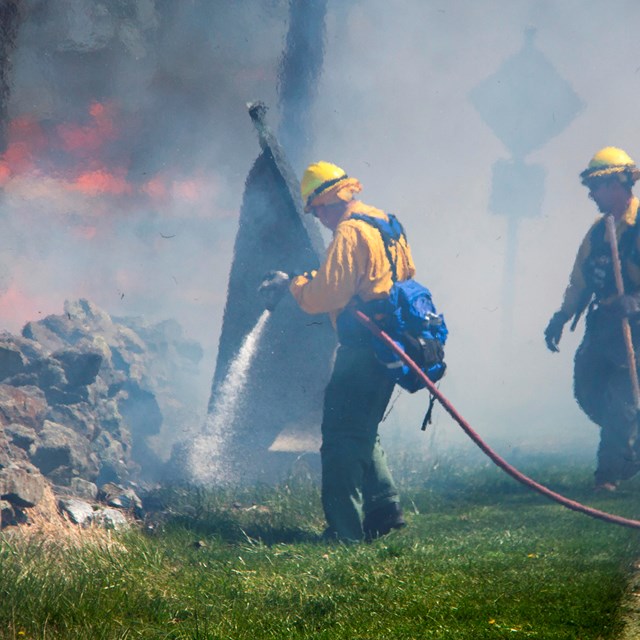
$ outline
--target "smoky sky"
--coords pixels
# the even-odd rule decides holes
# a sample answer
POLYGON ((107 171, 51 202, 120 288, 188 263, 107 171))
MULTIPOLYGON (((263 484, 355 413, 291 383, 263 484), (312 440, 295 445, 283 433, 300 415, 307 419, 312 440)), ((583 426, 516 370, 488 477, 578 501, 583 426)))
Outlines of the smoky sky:
MULTIPOLYGON (((605 3, 543 0, 351 2, 327 1, 323 58, 308 116, 306 141, 293 169, 300 175, 306 162, 322 159, 337 163, 363 182, 362 201, 396 213, 407 230, 420 280, 430 287, 451 331, 446 354, 450 370, 440 387, 479 432, 508 452, 513 447, 529 450, 594 449, 598 431, 577 409, 572 394, 572 362, 584 326, 564 335, 560 355, 547 352, 541 335, 548 319, 559 305, 579 243, 597 213, 577 177, 597 148, 618 145, 638 159, 640 147, 635 125, 640 95, 640 43, 632 27, 640 17, 640 6, 630 0, 605 3), (510 113, 517 145, 509 145, 491 123, 491 100, 480 113, 472 98, 480 85, 523 52, 530 33, 535 54, 571 89, 577 101, 572 109, 541 80, 509 88, 512 97, 548 92, 538 115, 527 112, 533 100, 512 100, 522 111, 522 144, 518 146, 519 115, 510 113), (501 187, 503 202, 537 199, 534 211, 491 211, 496 168, 515 161, 514 148, 526 174, 537 176, 539 191, 523 194, 523 181, 501 187), (554 108, 571 116, 536 145, 527 138, 535 124, 547 119, 554 108)), ((87 297, 114 315, 143 315, 154 321, 174 317, 207 351, 202 366, 203 409, 213 372, 244 180, 259 151, 245 103, 261 99, 271 106, 268 117, 274 130, 280 125, 278 77, 287 35, 289 6, 285 0, 185 1, 24 0, 9 79, 9 141, 14 140, 11 173, 3 178, 0 274, 4 328, 18 332, 24 322, 61 311, 64 300, 87 297)), ((427 397, 402 394, 383 428, 384 439, 443 444, 461 439, 458 429, 442 411, 436 411, 431 439, 418 432, 427 397)), ((496 97, 495 112, 499 116, 505 100, 496 97)))

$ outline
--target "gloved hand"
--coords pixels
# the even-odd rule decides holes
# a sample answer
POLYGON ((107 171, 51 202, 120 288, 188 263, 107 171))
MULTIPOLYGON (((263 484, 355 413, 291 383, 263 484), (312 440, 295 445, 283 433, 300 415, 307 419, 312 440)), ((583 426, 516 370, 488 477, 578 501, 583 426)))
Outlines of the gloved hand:
POLYGON ((614 317, 619 319, 628 318, 640 314, 640 300, 634 295, 621 295, 614 299, 607 307, 607 311, 614 317))
POLYGON ((265 308, 272 312, 288 289, 290 281, 289 275, 281 271, 270 271, 265 274, 257 292, 262 296, 265 308))
POLYGON ((545 341, 548 349, 553 352, 558 352, 559 350, 558 345, 561 338, 564 326, 569 319, 569 316, 564 312, 558 311, 551 318, 544 332, 545 341))

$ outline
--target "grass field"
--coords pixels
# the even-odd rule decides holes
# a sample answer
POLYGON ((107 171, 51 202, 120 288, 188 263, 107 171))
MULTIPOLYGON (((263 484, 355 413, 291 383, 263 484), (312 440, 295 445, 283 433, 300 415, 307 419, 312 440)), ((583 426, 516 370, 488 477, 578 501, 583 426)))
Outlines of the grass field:
MULTIPOLYGON (((317 483, 301 475, 280 486, 232 492, 172 489, 160 495, 171 514, 155 525, 108 536, 88 533, 79 545, 78 538, 0 535, 0 639, 123 639, 127 638, 216 639, 451 639, 516 638, 601 640, 617 638, 621 633, 631 567, 640 554, 637 531, 607 524, 567 510, 523 488, 494 467, 457 463, 441 464, 438 470, 408 472, 400 477, 409 527, 370 544, 331 547, 316 540, 323 527, 317 483)), ((556 490, 602 509, 630 517, 639 516, 638 483, 631 483, 618 494, 604 497, 592 495, 590 469, 541 459, 523 470, 556 490)))

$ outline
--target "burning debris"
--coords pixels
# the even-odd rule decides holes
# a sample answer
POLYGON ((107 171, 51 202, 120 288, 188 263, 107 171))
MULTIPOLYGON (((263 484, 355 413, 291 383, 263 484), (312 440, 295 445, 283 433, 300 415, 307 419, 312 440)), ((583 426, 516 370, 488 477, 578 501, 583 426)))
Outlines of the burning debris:
POLYGON ((133 318, 113 318, 86 299, 65 303, 64 313, 25 324, 21 337, 5 332, 0 335, 0 506, 3 524, 18 524, 26 519, 25 509, 37 505, 49 484, 67 500, 61 505, 75 522, 86 523, 86 519, 77 514, 87 509, 77 501, 101 499, 112 506, 138 512, 142 505, 132 488, 159 480, 164 463, 149 441, 167 428, 175 430, 199 423, 196 400, 183 391, 191 386, 188 381, 195 376, 202 353, 199 345, 183 337, 180 326, 173 320, 150 325, 133 318))

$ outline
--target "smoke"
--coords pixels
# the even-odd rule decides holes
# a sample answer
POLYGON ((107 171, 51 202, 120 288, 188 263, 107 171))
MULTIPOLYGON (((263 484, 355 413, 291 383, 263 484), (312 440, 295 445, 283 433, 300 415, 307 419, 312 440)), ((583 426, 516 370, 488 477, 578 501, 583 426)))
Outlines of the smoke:
MULTIPOLYGON (((505 449, 594 450, 598 432, 578 410, 571 394, 572 358, 582 330, 564 336, 559 356, 547 353, 542 338, 543 327, 559 305, 577 247, 596 214, 576 176, 597 149, 607 144, 620 146, 638 159, 640 146, 634 126, 639 97, 640 42, 629 27, 639 17, 640 9, 632 0, 597 3, 493 0, 484 2, 326 2, 326 30, 315 33, 324 44, 323 72, 314 74, 314 103, 304 105, 312 130, 304 156, 336 162, 363 182, 362 200, 398 214, 408 233, 420 280, 430 287, 451 331, 447 352, 449 371, 440 387, 481 434, 505 449), (565 126, 536 145, 526 142, 526 163, 540 167, 543 176, 538 213, 519 220, 513 259, 508 259, 509 216, 491 212, 494 169, 514 156, 471 101, 472 92, 523 49, 528 29, 535 29, 535 50, 571 88, 583 106, 565 126)), ((202 364, 202 411, 206 411, 244 182, 259 149, 244 104, 258 98, 276 107, 278 80, 289 23, 289 3, 284 0, 193 1, 24 0, 8 82, 7 150, 0 160, 2 239, 0 243, 0 298, 3 328, 18 332, 24 322, 60 312, 64 299, 87 297, 116 316, 144 315, 153 320, 175 317, 208 354, 202 364)), ((401 394, 383 428, 383 438, 415 447, 427 398, 401 394)), ((442 411, 435 411, 435 446, 447 447, 463 437, 442 411)), ((504 104, 489 101, 485 108, 498 114, 504 104)), ((511 92, 531 92, 528 84, 511 92)))
MULTIPOLYGON (((325 67, 315 109, 316 157, 335 161, 363 182, 362 200, 396 213, 406 227, 420 278, 431 288, 437 305, 445 314, 451 332, 447 349, 448 373, 440 387, 478 431, 507 455, 515 449, 595 452, 598 430, 577 409, 572 393, 572 359, 583 327, 564 336, 560 354, 552 355, 546 349, 541 334, 551 314, 558 308, 578 246, 597 213, 576 177, 596 150, 607 144, 620 146, 637 158, 640 153, 631 105, 637 103, 640 45, 627 31, 624 23, 637 17, 640 9, 628 1, 605 6, 570 2, 419 3, 406 1, 392 5, 375 1, 357 4, 341 16, 331 13, 328 21, 325 67), (513 265, 507 272, 509 218, 491 212, 494 170, 498 162, 511 160, 511 152, 470 101, 473 91, 523 49, 529 29, 535 30, 534 46, 572 90, 583 106, 563 129, 531 150, 525 160, 542 168, 544 179, 538 216, 520 219, 513 265), (505 324, 505 283, 513 282, 510 330, 505 324)), ((399 399, 382 432, 389 443, 405 435, 405 443, 415 444, 425 400, 417 395, 399 399)), ((441 446, 465 437, 440 409, 434 416, 441 446)), ((509 88, 526 109, 526 95, 552 91, 552 83, 531 86, 524 76, 524 86, 509 88)), ((527 118, 522 114, 522 148, 529 150, 527 118)), ((486 106, 498 115, 505 105, 497 101, 486 106)), ((522 194, 514 189, 510 198, 516 203, 522 194)), ((549 121, 548 109, 536 118, 549 121)))
POLYGON ((242 186, 258 146, 244 104, 257 95, 274 102, 277 66, 286 25, 286 8, 274 3, 198 1, 183 3, 150 0, 111 2, 68 0, 58 3, 24 0, 10 68, 4 68, 8 77, 7 147, 0 159, 2 238, 0 245, 0 294, 3 328, 19 333, 23 323, 61 311, 64 300, 86 297, 116 316, 147 316, 151 321, 174 317, 205 347, 201 384, 203 417, 214 364, 242 186), (259 40, 251 35, 260 28, 259 40))

